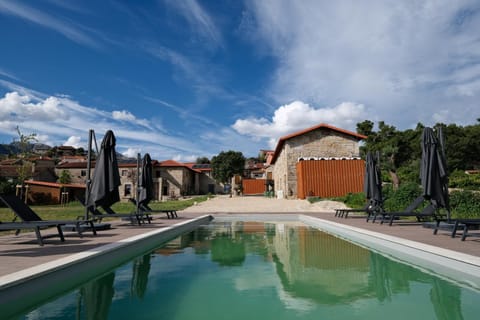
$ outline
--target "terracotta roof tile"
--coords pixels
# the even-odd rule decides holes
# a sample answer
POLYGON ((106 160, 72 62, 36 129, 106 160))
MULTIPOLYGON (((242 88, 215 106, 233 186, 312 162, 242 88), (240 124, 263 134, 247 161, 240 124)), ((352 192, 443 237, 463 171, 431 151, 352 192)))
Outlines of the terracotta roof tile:
POLYGON ((166 161, 161 161, 160 166, 165 167, 165 166, 174 167, 185 167, 185 164, 178 162, 174 160, 164 160, 166 161))
POLYGON ((290 139, 322 128, 327 129, 334 131, 351 136, 359 140, 362 140, 367 138, 366 136, 350 131, 333 126, 323 123, 319 123, 321 124, 299 131, 298 131, 280 138, 275 149, 272 159, 270 163, 274 164, 285 142, 290 139))
POLYGON ((31 185, 37 185, 53 187, 59 187, 64 186, 62 187, 79 188, 85 188, 85 185, 83 184, 63 184, 52 182, 39 181, 31 180, 26 180, 25 183, 31 185))

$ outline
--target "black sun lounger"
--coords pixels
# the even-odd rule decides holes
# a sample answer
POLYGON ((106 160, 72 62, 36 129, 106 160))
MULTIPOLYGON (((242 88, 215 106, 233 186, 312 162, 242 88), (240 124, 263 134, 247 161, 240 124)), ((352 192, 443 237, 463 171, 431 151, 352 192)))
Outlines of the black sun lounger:
POLYGON ((465 219, 437 220, 434 229, 433 233, 435 236, 438 232, 438 230, 445 230, 451 232, 451 237, 455 238, 458 231, 462 231, 461 241, 465 241, 466 237, 472 236, 479 237, 480 235, 479 233, 471 233, 468 231, 475 230, 480 230, 480 219, 474 219, 476 218, 469 219, 467 218, 465 219))
POLYGON ((37 222, 10 222, 6 223, 0 222, 0 230, 5 231, 11 231, 15 230, 17 236, 20 230, 34 230, 36 235, 38 244, 43 247, 44 243, 43 240, 47 238, 55 237, 59 237, 62 242, 65 241, 62 229, 63 224, 53 224, 48 221, 39 221, 37 222), (42 236, 40 230, 45 229, 52 227, 56 227, 58 232, 57 234, 51 234, 46 236, 42 236))
MULTIPOLYGON (((388 213, 390 217, 389 225, 391 226, 395 218, 404 217, 416 217, 417 221, 425 221, 425 219, 430 218, 435 218, 436 207, 432 204, 430 204, 424 208, 421 212, 394 212, 388 213)), ((383 219, 382 222, 383 224, 383 219)))
POLYGON ((335 217, 339 217, 348 218, 348 214, 351 213, 355 213, 368 212, 370 205, 369 203, 362 208, 355 209, 347 208, 335 209, 335 217))
POLYGON ((355 209, 345 208, 339 209, 335 209, 335 216, 337 217, 344 218, 348 218, 349 213, 366 213, 366 221, 368 222, 370 218, 375 215, 379 212, 383 211, 383 208, 379 205, 375 205, 370 201, 362 208, 355 209))
POLYGON ((17 235, 21 229, 34 229, 36 234, 39 245, 43 245, 43 239, 49 237, 56 236, 60 237, 61 241, 64 242, 64 237, 62 227, 66 225, 75 225, 77 233, 81 238, 83 229, 81 226, 88 225, 95 236, 97 234, 92 220, 44 220, 39 216, 27 205, 16 196, 12 194, 13 195, 0 194, 0 200, 12 210, 16 217, 20 218, 22 222, 1 223, 0 230, 17 230, 17 235), (50 227, 56 227, 58 231, 57 235, 42 236, 40 232, 41 229, 49 228, 50 227))
POLYGON ((394 219, 399 217, 402 216, 416 216, 420 215, 420 213, 415 211, 425 200, 424 196, 419 196, 408 206, 403 211, 393 212, 380 212, 374 216, 373 222, 375 222, 376 218, 377 215, 381 215, 382 219, 381 223, 383 224, 387 217, 389 218, 390 222, 389 224, 392 225, 394 219))
POLYGON ((151 218, 150 214, 142 211, 138 213, 134 212, 130 213, 118 213, 114 211, 111 207, 103 206, 101 206, 101 209, 107 214, 103 214, 103 217, 117 217, 124 218, 130 220, 133 225, 135 219, 139 225, 145 222, 145 218, 149 224, 150 223, 151 223, 152 218, 151 218))
MULTIPOLYGON (((171 210, 165 209, 157 210, 153 209, 146 204, 142 202, 140 203, 139 204, 139 209, 144 212, 147 213, 165 213, 168 219, 178 217, 176 210, 171 210)), ((133 198, 129 198, 129 201, 132 202, 135 206, 137 205, 137 201, 133 198)))
MULTIPOLYGON (((87 208, 92 217, 96 221, 100 221, 104 218, 114 217, 128 219, 132 224, 136 222, 140 225, 146 218, 149 224, 151 222, 151 218, 149 215, 142 212, 138 214, 134 212, 130 213, 117 213, 110 207, 106 207, 102 206, 100 207, 105 213, 101 212, 99 209, 92 206, 88 206, 87 208)), ((86 208, 85 198, 76 196, 76 199, 86 208)))

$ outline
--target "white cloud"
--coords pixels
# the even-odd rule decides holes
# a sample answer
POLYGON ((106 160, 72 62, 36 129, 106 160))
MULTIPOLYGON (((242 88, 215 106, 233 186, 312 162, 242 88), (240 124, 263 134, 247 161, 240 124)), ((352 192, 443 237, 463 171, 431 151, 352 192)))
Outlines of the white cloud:
POLYGON ((195 162, 196 160, 199 156, 192 155, 188 155, 178 154, 174 156, 173 155, 172 160, 179 162, 195 162))
POLYGON ((117 151, 128 155, 135 154, 141 149, 160 159, 165 159, 182 152, 198 154, 204 154, 206 147, 201 145, 202 141, 193 141, 189 137, 185 138, 167 132, 150 121, 137 119, 134 114, 127 111, 108 112, 85 106, 67 97, 58 97, 48 96, 23 88, 20 93, 15 91, 7 93, 0 101, 0 133, 9 136, 15 136, 17 125, 24 134, 33 133, 41 134, 50 145, 62 145, 66 143, 74 146, 81 143, 78 137, 84 137, 87 142, 89 128, 95 131, 98 148, 104 133, 108 130, 114 131, 117 141, 117 151))
POLYGON ((431 114, 439 109, 457 110, 459 124, 472 124, 472 117, 465 111, 472 109, 480 97, 480 44, 477 31, 480 27, 480 14, 477 1, 368 1, 248 1, 249 13, 249 27, 243 32, 249 32, 249 37, 262 52, 275 57, 278 65, 267 92, 272 98, 281 103, 298 99, 319 105, 335 105, 343 101, 354 101, 368 105, 371 113, 364 116, 369 119, 375 117, 400 127, 407 127, 419 121, 431 125, 431 114))
POLYGON ((81 148, 79 147, 86 148, 87 148, 87 144, 82 142, 82 140, 80 136, 70 136, 63 144, 63 146, 71 146, 75 148, 81 148))
POLYGON ((21 95, 17 92, 10 92, 0 99, 0 117, 5 118, 3 119, 9 118, 21 121, 32 117, 40 121, 45 121, 52 120, 57 118, 64 119, 68 118, 67 114, 61 109, 61 100, 55 97, 49 97, 42 101, 35 103, 31 97, 27 95, 21 95))
POLYGON ((122 155, 127 156, 125 157, 136 158, 138 154, 139 152, 140 154, 140 149, 133 148, 129 148, 123 152, 122 151, 122 155))
POLYGON ((37 133, 36 137, 35 137, 37 142, 42 143, 47 145, 51 145, 50 137, 48 135, 38 134, 37 133))
POLYGON ((268 138, 270 148, 273 148, 280 137, 321 123, 326 123, 350 130, 355 131, 355 124, 364 120, 366 109, 362 104, 357 104, 349 102, 345 102, 330 108, 315 108, 301 101, 295 101, 289 104, 281 106, 275 111, 273 116, 270 120, 263 118, 258 118, 238 119, 231 127, 240 134, 260 138, 268 138))
POLYGON ((134 115, 128 111, 124 110, 120 111, 113 111, 112 114, 113 119, 118 120, 133 121, 136 119, 134 115))

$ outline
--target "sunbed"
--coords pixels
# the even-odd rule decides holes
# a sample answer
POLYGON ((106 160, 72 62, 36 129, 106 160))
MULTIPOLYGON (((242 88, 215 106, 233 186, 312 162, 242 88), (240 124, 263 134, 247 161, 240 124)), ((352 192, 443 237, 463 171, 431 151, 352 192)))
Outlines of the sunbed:
POLYGON ((355 209, 345 208, 339 209, 335 209, 335 216, 337 217, 344 218, 348 218, 349 213, 366 213, 367 223, 371 217, 378 211, 379 212, 383 210, 380 206, 372 204, 370 201, 362 208, 355 209))
POLYGON ((374 216, 373 222, 375 222, 377 215, 382 215, 382 225, 388 216, 389 221, 389 225, 392 225, 394 219, 401 217, 414 216, 420 219, 428 216, 432 216, 435 210, 433 207, 433 213, 431 208, 425 209, 424 208, 425 212, 419 212, 415 211, 425 200, 424 196, 419 196, 408 206, 403 211, 393 212, 380 212, 374 216))
MULTIPOLYGON (((389 221, 389 225, 391 226, 396 218, 405 217, 416 217, 417 221, 424 221, 429 218, 436 218, 435 211, 436 213, 436 208, 433 204, 429 204, 419 212, 414 211, 410 212, 393 212, 387 213, 390 217, 389 221)), ((383 224, 383 219, 382 222, 383 224)))
POLYGON ((353 209, 349 208, 345 208, 335 209, 335 217, 348 218, 348 214, 351 213, 356 213, 367 212, 370 206, 370 203, 367 203, 363 208, 353 209))
POLYGON ((103 206, 101 206, 101 209, 107 213, 103 216, 106 217, 120 217, 129 220, 133 223, 134 223, 135 219, 139 225, 145 222, 145 218, 149 224, 150 223, 151 223, 152 218, 151 218, 150 214, 142 211, 138 212, 126 213, 118 213, 114 211, 111 207, 103 206))
POLYGON ((478 233, 471 233, 468 231, 475 230, 480 230, 480 219, 471 218, 471 219, 466 218, 464 219, 448 219, 444 220, 440 219, 437 220, 435 225, 433 234, 437 234, 439 230, 445 230, 451 232, 451 237, 455 238, 458 231, 461 230, 462 234, 461 241, 465 241, 466 237, 472 236, 478 237, 480 234, 478 233))
POLYGON ((86 225, 96 236, 96 230, 93 223, 93 220, 83 220, 79 219, 75 220, 44 220, 39 216, 27 205, 19 198, 14 195, 0 194, 0 200, 14 212, 16 218, 20 218, 23 222, 18 222, 0 223, 0 230, 17 230, 17 235, 21 229, 34 229, 36 234, 39 245, 43 246, 43 239, 54 236, 60 237, 61 241, 64 242, 64 237, 62 227, 66 225, 75 225, 77 233, 81 237, 86 225), (42 236, 40 232, 41 229, 49 228, 50 227, 56 227, 58 231, 57 235, 42 236))
POLYGON ((5 231, 16 231, 17 236, 21 230, 34 230, 36 235, 38 244, 42 247, 44 244, 43 239, 54 237, 59 237, 62 242, 65 241, 62 229, 63 224, 53 224, 48 221, 40 221, 36 222, 10 222, 6 223, 0 222, 0 230, 5 231), (51 234, 46 236, 42 236, 40 230, 56 226, 58 234, 51 234))
MULTIPOLYGON (((103 213, 97 208, 93 206, 88 206, 87 208, 89 212, 96 221, 100 221, 104 218, 111 217, 115 217, 128 219, 132 224, 136 221, 139 225, 145 222, 145 218, 151 224, 151 216, 147 213, 142 212, 138 213, 134 212, 130 213, 118 213, 114 211, 111 207, 101 206, 99 207, 106 213, 103 213)), ((75 198, 84 206, 86 206, 84 198, 80 197, 75 198)))
MULTIPOLYGON (((138 206, 140 210, 146 213, 165 213, 168 219, 173 218, 171 219, 178 217, 176 210, 162 209, 153 209, 143 202, 140 202, 138 206)), ((136 207, 137 201, 133 198, 129 198, 129 201, 133 203, 136 207)))

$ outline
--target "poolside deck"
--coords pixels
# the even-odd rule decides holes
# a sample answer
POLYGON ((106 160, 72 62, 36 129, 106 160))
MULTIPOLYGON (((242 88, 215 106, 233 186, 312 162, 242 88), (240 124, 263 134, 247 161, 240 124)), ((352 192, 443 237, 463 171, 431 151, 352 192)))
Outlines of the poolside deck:
MULTIPOLYGON (((163 228, 206 214, 214 216, 221 213, 189 211, 179 212, 179 219, 167 219, 162 216, 155 217, 151 224, 146 224, 141 226, 133 225, 125 221, 112 221, 112 229, 100 231, 96 237, 87 231, 81 239, 74 233, 66 232, 66 241, 62 243, 58 238, 46 239, 43 247, 38 246, 34 233, 23 233, 18 236, 10 235, 0 236, 0 254, 1 258, 0 269, 0 277, 80 252, 112 243, 159 228, 163 228)), ((468 237, 466 241, 460 241, 460 237, 452 239, 447 232, 440 231, 438 235, 433 235, 431 230, 414 223, 397 223, 390 227, 384 224, 367 222, 362 217, 336 218, 331 210, 324 212, 255 212, 263 214, 303 214, 384 234, 435 246, 475 256, 480 257, 480 237, 468 237)), ((242 212, 228 212, 225 214, 237 214, 242 212)), ((253 214, 251 210, 244 214, 253 214)), ((41 234, 48 234, 48 229, 41 234)))

